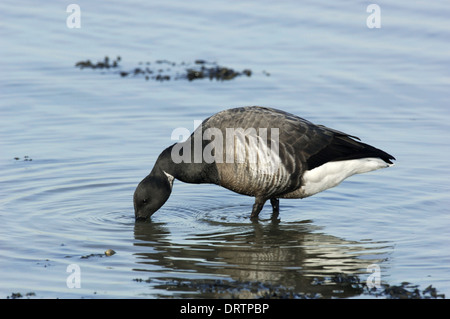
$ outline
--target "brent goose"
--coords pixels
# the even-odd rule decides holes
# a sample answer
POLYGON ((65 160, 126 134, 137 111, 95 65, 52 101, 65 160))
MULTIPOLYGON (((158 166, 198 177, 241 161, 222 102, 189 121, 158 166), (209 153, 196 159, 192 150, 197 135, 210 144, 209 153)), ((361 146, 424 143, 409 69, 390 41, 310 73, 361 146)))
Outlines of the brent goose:
POLYGON ((134 206, 136 220, 145 220, 158 210, 170 196, 174 179, 189 183, 209 183, 216 184, 238 193, 255 197, 251 218, 256 220, 266 201, 270 200, 273 210, 273 215, 277 216, 279 209, 279 198, 304 198, 336 186, 349 176, 391 166, 395 158, 386 152, 358 141, 357 137, 320 125, 316 125, 302 118, 286 112, 266 107, 251 106, 224 110, 204 120, 186 141, 173 144, 160 154, 150 174, 139 183, 134 194, 134 206))

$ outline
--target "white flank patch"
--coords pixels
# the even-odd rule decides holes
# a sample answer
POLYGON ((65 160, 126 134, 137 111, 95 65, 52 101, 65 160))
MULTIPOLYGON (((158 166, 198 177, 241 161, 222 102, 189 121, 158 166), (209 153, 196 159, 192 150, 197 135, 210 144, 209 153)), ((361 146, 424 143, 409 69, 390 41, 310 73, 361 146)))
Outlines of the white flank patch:
POLYGON ((271 148, 268 147, 267 138, 267 129, 263 128, 264 129, 259 128, 259 134, 256 134, 256 131, 248 133, 248 131, 236 130, 234 133, 235 138, 234 143, 234 158, 237 163, 246 163, 248 166, 251 172, 255 174, 254 178, 260 175, 273 175, 277 173, 281 163, 281 160, 279 156, 279 152, 278 129, 272 129, 271 148))
POLYGON ((329 162, 322 165, 304 173, 303 178, 304 185, 301 188, 306 196, 310 196, 325 190, 336 186, 342 182, 345 179, 353 175, 373 171, 381 168, 385 168, 393 165, 394 164, 389 164, 379 158, 364 158, 359 159, 329 162))

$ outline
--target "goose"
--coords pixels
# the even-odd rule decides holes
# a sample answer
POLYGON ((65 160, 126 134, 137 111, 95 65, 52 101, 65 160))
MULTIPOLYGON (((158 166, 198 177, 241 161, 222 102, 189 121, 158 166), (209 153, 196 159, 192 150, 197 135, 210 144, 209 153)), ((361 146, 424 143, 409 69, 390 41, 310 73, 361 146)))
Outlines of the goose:
POLYGON ((204 120, 185 141, 176 143, 162 151, 150 173, 137 185, 133 198, 136 221, 146 220, 164 205, 171 193, 174 179, 187 183, 206 183, 215 184, 240 194, 256 197, 249 218, 256 220, 266 201, 270 200, 272 207, 272 216, 279 216, 279 198, 305 198, 336 186, 350 176, 392 166, 395 158, 382 150, 361 142, 359 138, 325 126, 314 124, 307 120, 292 114, 272 108, 257 106, 248 106, 229 109, 217 113, 204 120))

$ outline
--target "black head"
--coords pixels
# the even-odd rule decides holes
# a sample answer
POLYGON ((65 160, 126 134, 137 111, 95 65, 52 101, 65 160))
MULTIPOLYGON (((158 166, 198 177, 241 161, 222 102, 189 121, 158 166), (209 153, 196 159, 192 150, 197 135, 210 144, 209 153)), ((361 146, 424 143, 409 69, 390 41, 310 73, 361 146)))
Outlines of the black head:
POLYGON ((167 201, 171 193, 173 177, 162 172, 159 174, 153 172, 142 180, 137 187, 134 194, 134 205, 136 221, 145 220, 149 218, 153 214, 167 201))

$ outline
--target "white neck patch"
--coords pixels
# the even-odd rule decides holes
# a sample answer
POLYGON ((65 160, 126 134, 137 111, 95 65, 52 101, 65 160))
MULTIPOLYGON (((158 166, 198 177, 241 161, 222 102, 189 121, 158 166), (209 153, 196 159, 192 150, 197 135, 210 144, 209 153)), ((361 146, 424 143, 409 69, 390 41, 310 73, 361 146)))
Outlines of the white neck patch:
POLYGON ((171 175, 164 171, 163 171, 164 173, 167 177, 170 184, 171 189, 172 189, 174 178, 175 177, 171 175))

